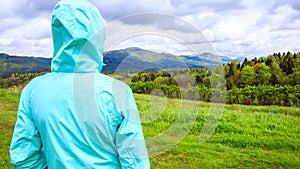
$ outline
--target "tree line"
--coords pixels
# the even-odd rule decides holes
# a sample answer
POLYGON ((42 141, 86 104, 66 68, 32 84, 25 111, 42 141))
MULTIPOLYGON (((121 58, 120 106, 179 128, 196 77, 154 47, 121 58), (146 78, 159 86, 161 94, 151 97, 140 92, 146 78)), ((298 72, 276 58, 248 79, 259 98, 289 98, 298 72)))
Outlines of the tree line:
POLYGON ((234 87, 241 88, 248 86, 270 85, 275 86, 279 86, 290 85, 292 86, 300 84, 300 52, 294 53, 287 52, 282 54, 280 53, 275 53, 266 57, 262 57, 258 59, 256 58, 249 60, 247 58, 241 63, 235 60, 232 62, 224 65, 227 82, 227 88, 230 89, 234 87))
POLYGON ((38 76, 40 76, 46 73, 47 72, 42 72, 38 73, 17 73, 13 74, 10 76, 6 78, 1 78, 0 84, 0 88, 8 88, 17 87, 21 89, 23 89, 28 82, 34 78, 38 76))
MULTIPOLYGON (((242 63, 234 59, 232 62, 220 65, 211 70, 204 68, 178 69, 174 70, 149 70, 137 73, 131 72, 115 75, 111 75, 129 84, 134 93, 151 94, 173 98, 181 98, 193 100, 200 100, 210 102, 212 98, 212 93, 226 94, 226 103, 231 104, 264 105, 299 106, 300 106, 300 52, 296 53, 286 53, 275 53, 266 57, 254 58, 249 61, 246 57, 242 63), (220 81, 224 80, 224 84, 216 84, 216 77, 220 81)), ((31 79, 45 73, 27 73, 23 74, 14 74, 8 78, 1 79, 0 84, 0 88, 6 88, 11 86, 15 86, 28 83, 31 79)))
POLYGON ((162 70, 141 72, 130 76, 131 82, 129 83, 134 92, 141 93, 150 94, 152 90, 159 89, 167 96, 173 98, 180 98, 185 97, 189 99, 197 99, 210 102, 212 98, 212 90, 215 93, 220 93, 225 92, 219 86, 218 88, 212 87, 213 76, 218 76, 218 69, 223 71, 219 71, 220 80, 224 76, 227 91, 226 92, 226 103, 231 104, 264 105, 298 106, 300 106, 300 52, 296 53, 286 52, 288 53, 275 53, 266 57, 254 58, 249 61, 246 57, 243 62, 238 62, 236 59, 229 63, 220 65, 213 70, 196 68, 195 69, 175 70, 162 70), (192 94, 196 91, 195 86, 196 82, 199 98, 192 94), (187 84, 177 84, 183 81, 187 84), (190 80, 194 78, 194 82, 190 80))

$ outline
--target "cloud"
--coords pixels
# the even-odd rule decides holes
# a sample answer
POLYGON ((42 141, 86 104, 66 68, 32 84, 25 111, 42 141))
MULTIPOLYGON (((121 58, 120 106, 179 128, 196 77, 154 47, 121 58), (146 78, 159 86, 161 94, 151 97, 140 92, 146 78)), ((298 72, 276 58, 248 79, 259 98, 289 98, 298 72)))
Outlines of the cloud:
POLYGON ((189 48, 186 44, 182 43, 181 43, 175 39, 173 39, 166 37, 158 35, 153 34, 150 34, 146 35, 142 35, 130 37, 119 43, 110 50, 123 49, 129 47, 139 47, 144 49, 147 50, 155 51, 161 53, 169 53, 177 55, 184 54, 196 54, 196 52, 189 48), (165 45, 162 47, 161 43, 165 45))
MULTIPOLYGON (((127 20, 122 20, 118 31, 134 30, 151 28, 158 31, 162 30, 169 33, 184 33, 190 40, 189 44, 201 44, 202 40, 197 40, 198 36, 194 36, 195 30, 188 27, 180 27, 180 20, 187 22, 194 26, 207 37, 216 50, 217 54, 233 57, 246 56, 252 57, 266 55, 276 52, 284 52, 288 51, 295 52, 300 51, 300 3, 296 0, 277 1, 271 0, 243 0, 239 1, 233 0, 213 0, 209 1, 189 0, 154 0, 150 1, 138 0, 91 0, 99 9, 108 24, 122 17, 139 13, 149 12, 164 13, 179 18, 171 20, 149 15, 145 15, 127 20)), ((0 12, 0 52, 5 52, 11 54, 43 56, 51 57, 52 53, 51 28, 50 26, 51 18, 51 12, 55 4, 59 0, 10 0, 0 2, 2 10, 0 12)), ((157 49, 180 53, 187 52, 184 48, 180 49, 177 44, 162 36, 160 41, 157 37, 150 37, 146 35, 128 39, 121 46, 126 48, 126 45, 157 49)))
MULTIPOLYGON (((144 5, 140 4, 140 1, 134 1, 138 3, 131 4, 132 8, 128 7, 126 0, 121 1, 123 2, 118 1, 118 5, 111 7, 115 5, 116 1, 112 3, 108 4, 104 1, 99 1, 97 4, 106 17, 110 18, 109 20, 117 18, 119 16, 123 16, 137 12, 146 11, 148 12, 154 10, 163 12, 180 17, 194 25, 209 39, 214 46, 217 52, 234 57, 241 56, 247 56, 264 55, 275 52, 279 52, 283 50, 294 50, 295 52, 300 49, 291 44, 287 45, 282 43, 287 41, 280 41, 275 40, 276 34, 290 35, 294 37, 284 37, 287 39, 293 39, 299 37, 298 32, 293 30, 299 30, 300 28, 297 24, 300 20, 299 12, 300 6, 298 2, 294 0, 286 1, 273 1, 269 0, 263 1, 256 0, 252 1, 248 0, 236 1, 231 0, 211 1, 205 1, 191 0, 187 1, 181 0, 173 0, 161 2, 162 1, 150 1, 144 5), (120 9, 127 8, 124 10, 117 10, 116 8, 120 9), (156 5, 156 9, 152 7, 156 5), (285 32, 290 30, 290 33, 285 32), (122 4, 122 7, 118 6, 122 4), (286 46, 284 49, 282 46, 286 46), (100 7, 102 4, 103 8, 100 7)), ((156 18, 151 18, 141 17, 123 23, 130 25, 155 25, 158 29, 169 30, 174 26, 174 22, 156 18)), ((188 33, 188 30, 176 30, 179 31, 184 31, 188 33)))
POLYGON ((176 8, 176 13, 173 13, 180 16, 188 15, 201 12, 215 12, 217 13, 229 11, 235 9, 242 9, 244 8, 242 2, 243 1, 227 0, 211 1, 207 1, 191 0, 187 2, 188 1, 180 0, 170 0, 171 4, 176 8))
POLYGON ((20 55, 30 55, 47 57, 51 57, 52 48, 51 27, 50 29, 51 21, 51 17, 48 15, 41 15, 37 17, 24 20, 23 18, 13 17, 1 20, 2 21, 0 25, 1 29, 0 30, 0 52, 3 52, 11 54, 20 55))
POLYGON ((11 0, 15 2, 11 9, 15 14, 16 15, 22 18, 29 18, 40 17, 38 16, 42 13, 46 13, 50 14, 51 13, 53 8, 58 0, 21 0, 17 1, 15 0, 11 0))
POLYGON ((108 21, 112 21, 121 17, 129 15, 136 13, 147 12, 157 12, 170 13, 170 11, 175 11, 174 7, 168 2, 170 1, 162 0, 153 0, 149 1, 141 0, 101 0, 103 1, 95 0, 91 0, 92 4, 93 3, 98 7, 102 14, 104 18, 108 21))
POLYGON ((218 54, 234 57, 239 57, 243 56, 248 57, 261 56, 265 56, 274 52, 282 52, 291 51, 296 52, 300 50, 299 42, 300 22, 299 11, 289 4, 279 3, 261 4, 255 1, 247 2, 243 0, 243 7, 248 4, 248 8, 234 9, 225 12, 223 11, 199 12, 198 14, 188 15, 183 18, 196 25, 213 44, 218 54))
POLYGON ((162 14, 152 13, 147 13, 145 14, 140 14, 128 16, 116 21, 107 24, 106 29, 107 34, 106 37, 106 42, 105 49, 108 50, 115 49, 115 45, 119 49, 128 45, 128 47, 138 47, 150 50, 161 51, 169 52, 175 54, 185 54, 189 53, 192 54, 208 52, 214 53, 211 47, 207 45, 208 41, 199 30, 188 22, 184 20, 174 16, 162 14), (137 18, 143 18, 147 21, 144 21, 139 24, 137 24, 141 22, 136 22, 137 18), (163 24, 170 25, 169 27, 162 27, 165 25, 163 24), (159 18, 159 21, 156 20, 159 18))
POLYGON ((184 20, 183 19, 173 15, 169 15, 161 13, 141 13, 139 14, 135 14, 120 18, 118 21, 124 23, 122 24, 131 25, 141 25, 139 26, 147 25, 152 26, 158 29, 165 30, 173 30, 184 33, 195 33, 199 32, 197 28, 196 28, 190 23, 184 20))

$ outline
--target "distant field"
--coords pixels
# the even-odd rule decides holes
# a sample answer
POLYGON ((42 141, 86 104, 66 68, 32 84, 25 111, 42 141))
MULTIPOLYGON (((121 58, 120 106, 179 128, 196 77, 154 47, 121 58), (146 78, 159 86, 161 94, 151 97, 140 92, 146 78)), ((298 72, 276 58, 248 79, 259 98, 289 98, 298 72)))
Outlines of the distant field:
MULTIPOLYGON (((270 106, 262 107, 256 106, 226 105, 224 113, 214 134, 204 143, 199 143, 199 137, 209 111, 210 103, 200 102, 199 109, 185 109, 188 117, 192 116, 192 113, 197 113, 198 115, 194 124, 186 137, 178 144, 169 150, 154 156, 150 158, 152 168, 175 168, 179 169, 192 168, 299 168, 300 164, 300 108, 294 107, 286 107, 270 106)), ((137 104, 140 111, 142 121, 150 121, 142 125, 146 139, 159 135, 172 126, 177 118, 180 108, 181 100, 176 100, 151 97, 147 95, 135 95, 137 104)), ((0 90, 0 138, 1 142, 0 149, 0 168, 12 168, 9 163, 9 156, 8 151, 14 123, 15 123, 17 107, 19 99, 19 92, 0 90)), ((183 105, 192 107, 198 103, 190 101, 183 101, 183 105)), ((178 129, 179 129, 187 124, 179 124, 178 129)), ((151 147, 148 152, 152 152, 151 147)))

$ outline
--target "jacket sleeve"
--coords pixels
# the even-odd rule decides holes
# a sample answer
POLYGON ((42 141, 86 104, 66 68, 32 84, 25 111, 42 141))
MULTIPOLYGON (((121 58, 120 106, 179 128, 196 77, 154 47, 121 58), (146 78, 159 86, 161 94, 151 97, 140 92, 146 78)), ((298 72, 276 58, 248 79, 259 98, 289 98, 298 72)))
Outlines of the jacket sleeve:
POLYGON ((17 168, 35 168, 37 169, 42 168, 46 168, 46 161, 43 155, 42 150, 42 145, 40 136, 38 131, 31 116, 30 106, 29 105, 31 92, 30 91, 30 87, 31 86, 27 85, 22 92, 18 109, 17 119, 12 138, 10 148, 10 154, 11 164, 17 168))
POLYGON ((127 97, 127 101, 123 104, 126 108, 124 109, 122 122, 119 127, 116 136, 116 144, 119 155, 119 160, 121 164, 122 168, 146 169, 150 168, 150 164, 149 160, 146 146, 144 138, 141 124, 137 108, 131 89, 129 88, 127 97))

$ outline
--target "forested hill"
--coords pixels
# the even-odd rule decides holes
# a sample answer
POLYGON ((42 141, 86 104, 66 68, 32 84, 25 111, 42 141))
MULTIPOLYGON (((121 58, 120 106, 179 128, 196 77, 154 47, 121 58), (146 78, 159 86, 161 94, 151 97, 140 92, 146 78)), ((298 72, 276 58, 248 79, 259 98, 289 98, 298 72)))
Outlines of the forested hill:
POLYGON ((6 54, 2 53, 0 53, 0 75, 2 78, 10 76, 13 74, 17 73, 40 72, 44 72, 49 70, 50 66, 51 59, 49 58, 42 58, 30 57, 10 56, 6 54))
MULTIPOLYGON (((300 106, 300 52, 296 53, 275 53, 266 57, 255 58, 251 59, 245 59, 242 61, 235 60, 226 63, 220 64, 212 69, 205 68, 200 64, 196 67, 190 65, 197 63, 203 63, 200 57, 194 56, 176 56, 169 54, 164 54, 158 55, 154 52, 144 50, 136 48, 108 52, 104 57, 105 66, 103 70, 109 72, 123 66, 125 73, 114 76, 129 84, 134 93, 151 94, 151 92, 157 89, 163 92, 165 96, 173 98, 180 98, 183 96, 187 99, 193 100, 198 98, 202 101, 211 102, 212 90, 216 93, 226 93, 226 103, 234 104, 263 105, 300 106), (223 80, 224 75, 222 70, 225 70, 227 92, 223 89, 218 89, 212 88, 211 79, 216 78, 223 80), (178 61, 172 57, 186 57, 191 64, 189 65, 191 69, 174 69, 178 65, 178 61), (135 70, 146 67, 151 67, 152 63, 173 69, 168 71, 161 69, 157 70, 149 69, 139 72, 129 70, 135 70), (195 96, 198 92, 200 97, 195 96), (128 63, 125 62, 129 59, 128 63)), ((50 59, 40 58, 33 58, 11 57, 7 55, 1 55, 1 71, 5 70, 16 71, 22 70, 24 72, 29 70, 38 71, 39 65, 45 65, 44 70, 47 71, 50 65, 50 59)), ((17 74, 15 73, 10 76, 0 80, 0 88, 8 88, 17 86, 21 89, 33 78, 44 73, 31 73, 17 74)), ((213 60, 209 60, 209 64, 213 63, 213 60)), ((113 76, 117 74, 112 73, 113 76)))
POLYGON ((271 85, 300 85, 300 52, 294 53, 286 52, 288 53, 275 53, 266 57, 255 58, 250 60, 246 59, 242 62, 239 62, 235 60, 225 65, 225 72, 227 80, 227 88, 230 89, 234 87, 242 88, 246 86, 271 85))
MULTIPOLYGON (((140 49, 140 48, 133 47, 131 48, 111 51, 104 53, 104 65, 102 72, 107 73, 113 73, 117 68, 119 72, 120 71, 129 71, 149 69, 162 69, 191 68, 202 68, 210 66, 216 66, 222 63, 227 63, 233 60, 229 58, 224 56, 219 56, 207 53, 204 53, 200 55, 187 55, 177 56, 172 54, 166 53, 160 53, 152 51, 140 49), (220 60, 216 62, 216 58, 220 60)), ((0 54, 0 74, 1 78, 10 76, 17 73, 24 73, 43 72, 48 71, 50 67, 51 59, 49 58, 20 57, 16 56, 10 56, 6 54, 0 54)))
MULTIPOLYGON (((203 68, 207 65, 216 65, 219 63, 209 58, 220 58, 225 67, 225 72, 227 80, 227 88, 238 87, 266 84, 275 85, 277 84, 282 85, 300 84, 300 52, 296 53, 275 53, 266 57, 264 57, 249 59, 245 58, 243 61, 239 60, 233 60, 227 57, 218 56, 206 53, 202 54, 201 56, 187 55, 177 56, 165 53, 159 53, 138 48, 126 48, 128 49, 111 51, 104 54, 104 63, 106 64, 103 69, 103 73, 112 73, 121 65, 125 67, 125 71, 134 70, 143 70, 144 67, 148 68, 155 67, 167 69, 174 69, 182 64, 182 61, 190 68, 203 68)), ((0 74, 1 78, 5 78, 17 73, 25 73, 44 72, 49 71, 50 68, 51 58, 22 57, 16 56, 10 56, 6 54, 0 53, 0 74)))
POLYGON ((175 55, 168 53, 160 53, 152 51, 146 50, 141 49, 136 47, 128 48, 127 49, 110 51, 104 54, 104 61, 105 65, 102 72, 110 73, 116 70, 118 71, 125 72, 137 70, 152 69, 166 69, 189 68, 211 68, 219 65, 223 63, 227 63, 232 61, 232 59, 228 57, 224 56, 220 56, 208 53, 203 53, 199 55, 175 55))

